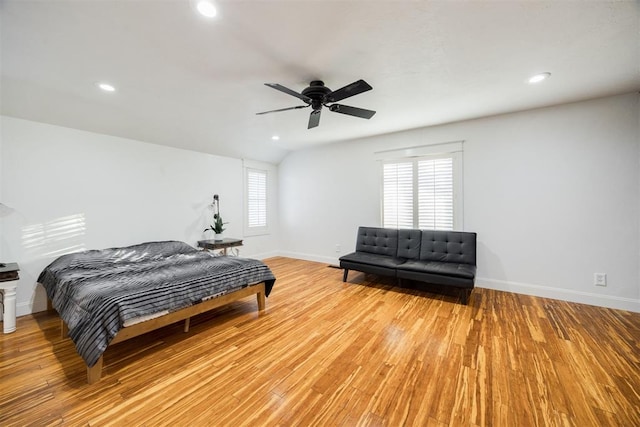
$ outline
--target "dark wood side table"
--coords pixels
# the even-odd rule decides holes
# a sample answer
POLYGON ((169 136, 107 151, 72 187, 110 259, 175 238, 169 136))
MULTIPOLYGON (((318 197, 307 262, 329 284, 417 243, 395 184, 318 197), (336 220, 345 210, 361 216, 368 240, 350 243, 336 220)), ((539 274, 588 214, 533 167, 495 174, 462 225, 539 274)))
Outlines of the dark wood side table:
POLYGON ((224 238, 221 240, 206 240, 198 241, 198 247, 208 250, 222 250, 224 255, 227 255, 227 249, 231 247, 237 247, 243 245, 243 239, 228 238, 224 238))
POLYGON ((17 263, 8 263, 1 267, 0 268, 0 291, 2 292, 3 312, 3 333, 10 333, 16 331, 16 296, 17 282, 19 279, 19 267, 17 263))

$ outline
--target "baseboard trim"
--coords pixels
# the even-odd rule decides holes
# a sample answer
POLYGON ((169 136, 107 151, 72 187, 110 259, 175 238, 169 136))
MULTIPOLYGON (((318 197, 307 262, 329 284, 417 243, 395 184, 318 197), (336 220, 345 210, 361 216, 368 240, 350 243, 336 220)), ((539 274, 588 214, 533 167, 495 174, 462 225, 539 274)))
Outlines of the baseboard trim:
POLYGON ((279 256, 279 253, 275 251, 270 251, 272 252, 266 252, 255 254, 246 254, 248 255, 240 254, 241 257, 255 258, 253 259, 263 260, 265 259, 274 257, 279 256))
POLYGON ((287 257, 291 258, 304 260, 311 261, 333 265, 339 265, 338 257, 330 257, 299 253, 295 252, 283 251, 279 252, 279 256, 287 257))
POLYGON ((635 312, 640 312, 640 299, 635 299, 605 295, 573 290, 522 283, 484 278, 476 278, 476 286, 484 288, 521 294, 554 299, 591 305, 635 312))
POLYGON ((19 317, 31 314, 34 312, 33 309, 31 302, 21 302, 16 304, 16 317, 19 317))

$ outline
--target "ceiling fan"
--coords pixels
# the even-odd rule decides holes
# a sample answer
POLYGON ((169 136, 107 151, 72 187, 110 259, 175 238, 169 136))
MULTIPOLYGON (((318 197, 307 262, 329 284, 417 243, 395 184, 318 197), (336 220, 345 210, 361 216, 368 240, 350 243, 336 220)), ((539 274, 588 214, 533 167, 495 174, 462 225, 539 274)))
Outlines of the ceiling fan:
POLYGON ((319 123, 322 106, 326 107, 331 111, 366 119, 370 119, 376 113, 375 111, 334 103, 372 89, 370 85, 361 79, 337 90, 333 91, 324 85, 323 81, 317 80, 311 81, 309 86, 300 93, 276 83, 265 83, 265 85, 298 98, 307 104, 303 105, 257 113, 258 115, 270 113, 312 107, 308 124, 308 129, 318 127, 319 123))

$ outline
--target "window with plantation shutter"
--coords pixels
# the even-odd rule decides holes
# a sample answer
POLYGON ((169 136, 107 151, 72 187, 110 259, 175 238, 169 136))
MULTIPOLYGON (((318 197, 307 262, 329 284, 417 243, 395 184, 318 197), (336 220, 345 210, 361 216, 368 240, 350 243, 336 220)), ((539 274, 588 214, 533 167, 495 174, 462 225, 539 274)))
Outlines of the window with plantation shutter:
POLYGON ((261 170, 247 169, 247 225, 249 229, 254 228, 262 228, 267 226, 267 172, 261 170))
POLYGON ((382 206, 383 226, 389 228, 410 228, 448 230, 453 230, 461 227, 460 210, 461 198, 456 194, 461 192, 456 188, 461 184, 456 169, 456 152, 447 155, 431 156, 390 161, 383 162, 382 206))

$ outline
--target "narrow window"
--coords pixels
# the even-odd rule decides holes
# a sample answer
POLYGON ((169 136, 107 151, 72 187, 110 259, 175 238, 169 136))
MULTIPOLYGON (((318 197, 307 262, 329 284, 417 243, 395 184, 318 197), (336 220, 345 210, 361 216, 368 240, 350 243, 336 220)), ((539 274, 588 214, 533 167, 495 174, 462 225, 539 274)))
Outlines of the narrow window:
POLYGON ((246 216, 247 219, 246 226, 248 234, 259 234, 266 233, 268 224, 267 211, 267 171, 249 168, 246 168, 246 205, 247 209, 246 216))

